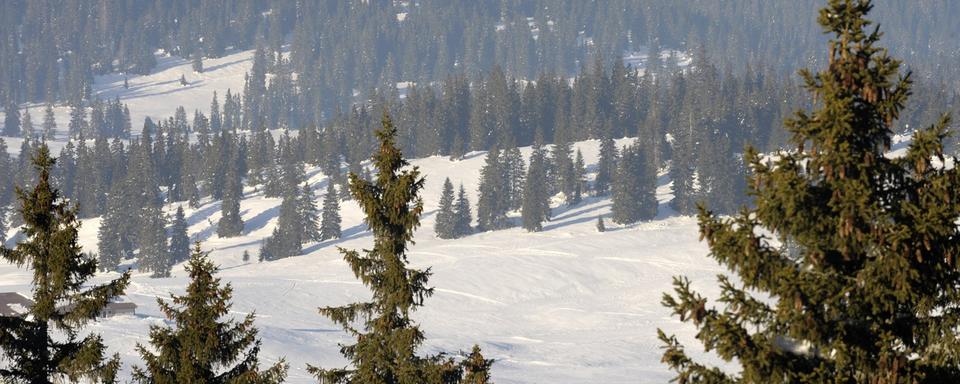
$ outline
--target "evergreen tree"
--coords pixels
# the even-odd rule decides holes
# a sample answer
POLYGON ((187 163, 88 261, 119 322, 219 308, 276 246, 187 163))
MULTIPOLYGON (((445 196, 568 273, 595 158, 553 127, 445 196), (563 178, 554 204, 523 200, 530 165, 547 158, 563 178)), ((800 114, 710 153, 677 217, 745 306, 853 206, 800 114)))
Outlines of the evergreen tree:
POLYGON ((299 196, 300 206, 300 214, 302 223, 303 231, 302 237, 304 242, 311 241, 323 241, 320 229, 321 213, 316 204, 316 198, 308 183, 303 183, 302 191, 299 196))
POLYGON ((242 255, 242 261, 245 263, 249 262, 250 258, 249 251, 245 250, 244 251, 242 255))
POLYGON ((653 166, 649 164, 650 160, 641 149, 639 143, 635 143, 624 149, 619 162, 617 173, 617 178, 613 185, 612 210, 612 218, 615 223, 622 224, 632 223, 642 220, 652 219, 657 214, 656 185, 656 174, 652 170, 653 166))
POLYGON ((600 159, 597 163, 597 177, 593 183, 593 189, 599 197, 605 195, 610 191, 610 187, 617 172, 617 158, 619 154, 617 150, 617 146, 610 137, 600 140, 600 159))
POLYGON ((192 55, 191 65, 194 72, 198 73, 202 73, 204 68, 203 67, 202 55, 198 52, 197 52, 192 55))
POLYGON ((350 190, 366 214, 366 222, 374 233, 374 247, 363 256, 356 251, 342 250, 345 259, 352 267, 357 278, 374 292, 372 302, 350 304, 340 307, 323 307, 319 311, 357 338, 356 344, 341 347, 341 352, 351 363, 352 367, 341 369, 323 369, 311 366, 308 370, 325 383, 394 383, 403 384, 426 383, 428 377, 436 378, 446 376, 437 372, 455 370, 443 356, 419 357, 416 353, 425 336, 408 315, 423 304, 423 300, 433 294, 433 289, 426 286, 431 271, 411 269, 406 254, 407 248, 418 225, 423 206, 419 193, 424 183, 417 168, 403 170, 408 164, 395 144, 397 132, 386 113, 382 122, 383 128, 376 133, 381 145, 372 160, 378 171, 373 182, 360 179, 355 173, 350 173, 350 190))
POLYGON ((150 347, 157 352, 152 352, 145 346, 138 344, 137 350, 144 362, 144 367, 134 367, 134 380, 143 383, 281 383, 286 375, 288 365, 282 360, 262 371, 259 366, 260 341, 254 324, 255 314, 248 314, 242 320, 224 319, 231 310, 232 287, 229 283, 222 285, 219 278, 214 277, 218 269, 208 258, 197 243, 186 267, 190 280, 184 296, 171 295, 171 301, 157 300, 160 310, 175 326, 152 325, 150 331, 150 347))
POLYGON ((136 239, 139 247, 138 256, 138 268, 142 271, 151 272, 151 277, 156 278, 169 277, 173 263, 172 255, 168 252, 169 248, 167 240, 166 221, 161 206, 147 206, 140 211, 140 229, 136 239))
POLYGON ((298 188, 287 188, 283 195, 283 199, 280 206, 280 211, 277 225, 274 229, 271 236, 264 241, 260 253, 264 259, 270 261, 297 255, 301 253, 302 249, 304 229, 301 214, 301 204, 298 198, 298 188))
POLYGON ((523 202, 521 210, 521 215, 524 229, 533 232, 537 232, 542 230, 542 222, 550 219, 550 212, 549 197, 547 188, 546 161, 544 152, 539 146, 535 146, 532 154, 524 188, 523 202))
POLYGON ((172 264, 174 264, 185 261, 190 257, 190 241, 188 233, 188 225, 182 207, 178 207, 171 226, 170 235, 169 249, 168 253, 172 264))
POLYGON ((332 182, 329 178, 327 188, 324 198, 322 209, 322 218, 320 228, 320 240, 336 239, 341 237, 341 222, 339 202, 339 196, 332 182))
POLYGON ((598 215, 597 226, 597 231, 602 233, 606 231, 605 223, 604 222, 603 217, 602 215, 598 215))
POLYGON ((75 382, 83 380, 113 383, 119 366, 119 356, 107 359, 101 337, 95 333, 83 332, 84 326, 98 316, 110 300, 122 294, 129 282, 129 274, 101 285, 86 285, 98 269, 96 260, 83 254, 78 243, 78 222, 75 209, 68 206, 57 189, 51 187, 50 172, 55 163, 45 144, 41 144, 32 159, 38 173, 38 182, 31 191, 17 189, 25 238, 12 249, 0 246, 0 258, 20 266, 27 264, 33 273, 31 288, 33 303, 24 317, 0 317, 0 352, 9 364, 0 369, 0 377, 3 381, 36 383, 75 382))
POLYGON ((490 369, 494 362, 492 359, 485 359, 482 354, 479 346, 474 345, 472 351, 462 363, 464 376, 460 383, 465 384, 494 384, 490 380, 490 369))
POLYGON ((32 116, 27 108, 22 116, 21 125, 21 131, 23 136, 29 138, 34 139, 36 138, 34 125, 32 121, 32 116))
POLYGON ((477 208, 478 220, 478 230, 483 231, 502 229, 510 226, 506 215, 509 209, 509 198, 508 183, 506 177, 507 173, 504 165, 500 158, 500 151, 495 148, 487 153, 485 163, 480 172, 481 176, 479 187, 479 196, 477 208))
POLYGON ((471 226, 472 220, 472 212, 470 207, 470 203, 468 199, 462 183, 459 188, 458 196, 456 202, 454 212, 455 219, 454 224, 454 232, 456 237, 462 237, 470 234, 474 231, 471 226))
POLYGON ((2 136, 15 137, 21 137, 21 131, 20 123, 21 117, 17 104, 11 101, 7 103, 4 109, 5 113, 4 124, 2 132, 2 136))
POLYGON ((579 204, 582 200, 582 195, 585 188, 584 187, 586 180, 586 171, 585 162, 581 151, 577 148, 575 160, 573 164, 573 180, 575 184, 573 192, 573 196, 569 203, 571 205, 579 204))
POLYGON ((44 116, 42 124, 42 136, 45 140, 50 141, 54 140, 55 136, 55 132, 57 127, 52 104, 48 103, 45 107, 44 112, 44 116))
POLYGON ((223 142, 221 149, 228 158, 234 161, 224 164, 225 171, 224 175, 223 198, 221 204, 221 217, 218 223, 217 233, 219 237, 224 238, 238 236, 243 232, 244 224, 239 212, 240 202, 243 193, 242 190, 241 170, 239 166, 231 166, 230 164, 237 164, 242 157, 240 151, 235 148, 228 132, 222 132, 223 142))
POLYGON ((98 249, 99 267, 105 271, 115 271, 122 261, 133 256, 135 232, 136 226, 134 218, 129 214, 134 208, 129 206, 131 201, 127 194, 128 190, 126 182, 117 182, 111 189, 105 212, 100 222, 100 226, 97 233, 98 239, 98 249))
POLYGON ((455 223, 456 218, 454 208, 454 195, 453 186, 448 177, 444 182, 443 188, 436 216, 435 225, 434 229, 437 236, 442 239, 450 239, 458 237, 456 232, 455 223))
POLYGON ((663 360, 677 375, 677 381, 723 383, 746 382, 795 383, 943 383, 960 381, 960 349, 956 342, 960 319, 951 314, 960 302, 955 290, 960 283, 957 221, 960 217, 960 169, 941 166, 948 123, 946 116, 933 126, 915 132, 903 157, 886 158, 891 143, 892 129, 911 92, 910 75, 899 75, 900 62, 887 56, 886 50, 876 46, 881 34, 864 18, 873 5, 868 1, 832 0, 817 19, 830 38, 827 68, 815 74, 805 70, 800 72, 818 107, 811 112, 800 111, 786 122, 795 150, 780 152, 775 160, 762 160, 755 150, 748 151, 755 207, 726 220, 700 208, 700 232, 710 248, 710 255, 737 275, 736 280, 720 276, 720 308, 709 307, 706 299, 692 290, 688 278, 676 277, 674 295, 664 295, 663 304, 698 329, 696 338, 726 361, 740 365, 736 370, 725 371, 693 361, 676 339, 659 332, 665 350, 663 360), (770 236, 792 245, 793 252, 783 252, 770 236))

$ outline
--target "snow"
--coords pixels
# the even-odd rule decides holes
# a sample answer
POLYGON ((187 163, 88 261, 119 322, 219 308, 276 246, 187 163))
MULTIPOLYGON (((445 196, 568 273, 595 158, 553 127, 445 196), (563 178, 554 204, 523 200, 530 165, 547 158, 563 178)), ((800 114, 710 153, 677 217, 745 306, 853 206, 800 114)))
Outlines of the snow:
MULTIPOLYGON (((486 357, 496 359, 492 375, 496 383, 663 383, 673 376, 662 363, 656 328, 678 336, 695 356, 701 354, 693 326, 680 323, 660 302, 663 293, 672 291, 671 278, 684 273, 694 282, 694 288, 711 298, 717 295, 715 275, 723 270, 707 256, 707 247, 699 241, 695 218, 676 215, 667 204, 672 197, 668 177, 659 177, 660 214, 653 220, 623 227, 606 220, 607 232, 597 233, 595 226, 597 215, 610 215, 610 199, 589 197, 576 207, 554 206, 553 220, 544 224, 544 232, 529 233, 519 228, 475 234, 458 240, 437 239, 432 228, 444 178, 465 186, 476 214, 477 189, 484 153, 476 151, 455 162, 441 156, 412 160, 426 178, 424 216, 408 258, 416 268, 432 268, 435 293, 414 316, 427 336, 424 353, 468 351, 477 342, 486 357)), ((338 327, 317 313, 316 307, 337 305, 369 298, 369 291, 358 283, 336 248, 361 249, 373 244, 355 201, 342 202, 343 239, 304 245, 304 255, 272 262, 256 263, 260 243, 276 225, 280 201, 247 187, 240 209, 246 227, 242 236, 220 240, 215 233, 220 214, 220 201, 203 200, 197 209, 184 207, 192 240, 199 240, 221 267, 220 277, 234 286, 233 313, 238 317, 254 311, 263 342, 262 361, 266 365, 284 356, 291 365, 288 383, 314 382, 305 369, 307 363, 325 367, 344 367, 338 344, 352 341, 338 327), (242 262, 243 251, 250 251, 251 263, 242 262)), ((94 91, 103 99, 118 97, 130 106, 136 135, 145 115, 157 119, 172 115, 177 105, 206 111, 214 90, 222 96, 228 88, 239 90, 253 54, 248 50, 205 61, 205 73, 194 75, 188 61, 163 56, 157 70, 147 76, 130 76, 130 89, 122 88, 123 75, 98 76, 94 91), (191 84, 182 88, 177 81, 183 73, 191 84)), ((149 326, 165 323, 155 301, 182 293, 188 281, 182 265, 177 265, 170 278, 154 279, 136 272, 124 299, 137 304, 137 315, 106 318, 92 324, 92 330, 102 334, 111 351, 121 353, 125 376, 139 360, 133 346, 147 342, 149 326)), ((0 264, 0 291, 29 292, 30 272, 9 264, 0 264)), ((95 252, 99 219, 89 219, 80 228, 81 244, 86 251, 95 252)), ((575 143, 583 152, 589 171, 595 169, 599 150, 598 140, 575 143)), ((307 169, 310 185, 321 200, 328 180, 318 169, 307 169)), ((68 109, 57 107, 60 138, 65 134, 68 109)), ((97 282, 116 277, 116 273, 98 274, 97 282)), ((35 123, 41 121, 41 108, 32 108, 35 123)), ((19 141, 6 139, 12 151, 18 150, 19 141)), ((164 208, 172 215, 178 205, 164 208)), ((630 139, 620 139, 618 145, 627 145, 630 139)))

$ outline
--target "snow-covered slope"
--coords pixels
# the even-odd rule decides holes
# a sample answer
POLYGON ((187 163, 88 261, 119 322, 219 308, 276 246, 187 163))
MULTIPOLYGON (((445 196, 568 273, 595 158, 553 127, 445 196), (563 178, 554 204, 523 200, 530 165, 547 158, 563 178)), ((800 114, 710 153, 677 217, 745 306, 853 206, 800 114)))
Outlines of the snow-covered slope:
MULTIPOLYGON (((484 153, 473 153, 458 162, 439 157, 413 160, 428 180, 423 196, 427 207, 409 259, 416 267, 432 267, 435 294, 415 316, 427 336, 426 352, 467 350, 477 342, 487 357, 496 359, 493 379, 499 383, 662 383, 671 376, 661 363, 655 328, 678 334, 694 353, 701 350, 692 340, 693 327, 682 325, 659 303, 662 293, 671 290, 671 276, 686 274, 702 292, 713 297, 717 264, 706 257, 707 248, 698 242, 695 219, 674 215, 666 204, 672 196, 666 177, 660 177, 660 213, 655 220, 621 228, 607 219, 607 233, 595 231, 596 216, 609 214, 611 202, 606 198, 588 198, 576 207, 554 207, 553 218, 540 233, 528 233, 518 228, 477 234, 456 240, 437 239, 432 228, 443 179, 464 184, 474 205, 484 153)), ((257 264, 256 256, 261 240, 269 234, 276 223, 280 201, 248 188, 240 208, 246 227, 242 237, 218 239, 215 232, 220 213, 219 202, 204 201, 198 209, 185 208, 193 239, 200 240, 222 269, 219 277, 234 284, 234 314, 241 315, 255 311, 263 343, 262 360, 269 362, 284 356, 291 365, 289 383, 312 382, 304 370, 307 363, 328 367, 344 366, 337 343, 349 341, 339 329, 317 313, 316 308, 369 298, 369 292, 357 282, 336 248, 369 248, 372 240, 355 202, 342 203, 344 239, 307 244, 303 256, 257 264), (241 262, 245 249, 253 255, 251 263, 241 262)), ((117 96, 130 105, 136 133, 145 115, 157 118, 171 115, 177 105, 207 110, 213 91, 237 90, 250 63, 249 51, 205 61, 206 72, 194 75, 186 61, 162 57, 159 70, 153 75, 129 78, 130 89, 122 88, 123 76, 98 77, 95 92, 105 99, 117 96), (192 85, 181 87, 177 79, 184 73, 192 85)), ((126 297, 138 305, 138 316, 106 318, 92 325, 123 358, 125 371, 138 362, 133 346, 146 342, 149 326, 164 323, 155 301, 173 292, 182 293, 187 281, 182 266, 176 266, 172 278, 152 279, 143 274, 135 275, 126 297)), ((29 292, 29 271, 0 263, 0 291, 29 292)), ((95 252, 98 219, 84 221, 81 233, 84 249, 95 252)), ((599 143, 588 141, 575 144, 583 151, 589 170, 596 163, 599 143)), ((320 199, 328 181, 317 169, 308 169, 311 184, 320 199)), ((66 109, 57 109, 61 133, 66 132, 66 109)), ((18 140, 7 141, 13 151, 20 146, 18 140)), ((40 122, 40 109, 34 108, 34 122, 40 122)), ((171 214, 177 206, 166 207, 171 214)))
MULTIPOLYGON (((683 273, 702 285, 712 283, 719 268, 706 257, 706 249, 698 240, 694 218, 673 216, 665 202, 671 197, 663 176, 659 192, 661 213, 656 220, 620 228, 607 220, 608 232, 598 233, 595 227, 596 216, 609 214, 610 200, 589 198, 581 205, 554 209, 554 219, 539 233, 528 233, 518 228, 477 234, 456 240, 437 239, 433 231, 435 211, 444 177, 465 185, 476 203, 476 185, 484 154, 475 152, 459 162, 437 157, 412 161, 427 177, 424 217, 409 258, 416 267, 432 267, 436 293, 415 316, 428 336, 428 351, 458 351, 478 342, 488 356, 497 359, 493 376, 499 383, 580 382, 629 383, 666 381, 670 375, 660 363, 656 327, 682 334, 689 342, 693 328, 682 326, 659 303, 662 293, 670 290, 671 277, 683 273)), ((246 225, 244 236, 222 240, 214 234, 220 214, 219 202, 207 202, 197 209, 186 209, 192 238, 203 241, 203 246, 222 267, 221 277, 235 286, 234 312, 238 315, 256 311, 267 361, 284 356, 292 364, 290 382, 309 382, 304 369, 306 363, 341 367, 337 343, 347 341, 343 333, 315 311, 318 306, 336 305, 368 297, 368 292, 356 281, 335 247, 366 248, 372 243, 358 206, 352 201, 342 203, 344 239, 306 245, 304 255, 262 264, 255 261, 260 241, 270 233, 277 220, 279 201, 247 188, 240 210, 246 225), (243 250, 249 250, 254 259, 250 264, 241 261, 243 250)), ((186 273, 177 265, 172 278, 152 279, 145 274, 136 275, 126 297, 138 305, 138 316, 103 319, 94 326, 124 358, 126 364, 136 363, 133 345, 145 341, 149 325, 163 323, 155 301, 171 292, 183 293, 186 273)), ((0 291, 28 291, 29 273, 9 265, 0 265, 0 291)), ((95 251, 98 219, 84 221, 81 231, 83 249, 95 251)), ((589 164, 596 162, 598 141, 578 142, 589 164)), ((311 184, 321 196, 328 180, 316 170, 309 170, 311 184)))

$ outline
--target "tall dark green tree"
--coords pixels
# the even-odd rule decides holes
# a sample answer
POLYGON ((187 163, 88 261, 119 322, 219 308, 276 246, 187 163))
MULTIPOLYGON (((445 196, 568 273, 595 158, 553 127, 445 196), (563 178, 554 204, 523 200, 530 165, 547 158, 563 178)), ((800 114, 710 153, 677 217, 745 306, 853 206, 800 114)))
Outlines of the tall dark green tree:
POLYGON ((100 335, 84 332, 84 326, 97 317, 110 300, 122 294, 129 282, 129 274, 124 274, 119 278, 100 285, 88 285, 97 270, 97 261, 83 253, 78 243, 78 222, 75 208, 69 207, 58 191, 50 183, 50 172, 55 163, 46 145, 41 143, 32 159, 38 173, 38 182, 32 190, 17 189, 25 238, 12 249, 0 246, 0 257, 19 266, 28 265, 33 273, 31 288, 33 303, 25 317, 0 317, 0 352, 8 363, 0 371, 2 381, 35 383, 39 384, 86 380, 113 383, 119 366, 119 357, 106 358, 106 350, 100 335))
POLYGON ((302 190, 298 197, 299 201, 299 209, 302 222, 303 233, 302 238, 304 242, 313 241, 323 241, 320 229, 321 213, 316 204, 316 198, 309 183, 303 183, 302 190))
POLYGON ((324 383, 362 383, 407 384, 437 382, 453 382, 445 372, 456 370, 444 356, 418 357, 417 350, 424 340, 424 335, 410 317, 410 313, 423 305, 424 299, 432 295, 433 289, 426 286, 431 270, 410 269, 406 253, 423 210, 423 204, 419 194, 425 182, 417 168, 405 169, 408 165, 395 143, 397 132, 389 117, 384 113, 381 129, 376 132, 381 144, 372 159, 377 171, 374 181, 363 180, 355 173, 350 173, 350 190, 366 215, 366 222, 374 233, 374 246, 363 255, 356 251, 341 250, 359 280, 372 291, 372 300, 338 307, 322 307, 319 312, 342 327, 355 338, 357 343, 341 347, 341 352, 352 364, 347 368, 323 369, 311 366, 308 370, 324 383))
POLYGON ((495 361, 491 359, 485 359, 479 346, 474 345, 472 351, 461 364, 463 368, 463 378, 461 383, 466 384, 490 384, 494 383, 490 379, 490 369, 495 361))
POLYGON ((190 241, 188 231, 188 225, 182 207, 178 207, 171 224, 169 247, 168 253, 172 263, 177 263, 185 261, 190 257, 190 241))
POLYGON ((617 177, 614 181, 611 212, 611 217, 614 222, 621 224, 627 224, 654 218, 657 212, 656 187, 656 174, 647 153, 642 150, 639 141, 624 149, 621 155, 617 171, 617 177))
POLYGON ((456 237, 462 237, 471 234, 473 231, 471 224, 473 219, 470 204, 465 189, 461 183, 459 189, 458 196, 455 204, 454 213, 455 219, 454 226, 454 230, 456 237))
POLYGON ((502 229, 510 225, 506 215, 509 210, 509 186, 505 164, 502 160, 501 151, 495 148, 487 153, 485 163, 480 172, 479 195, 477 206, 478 224, 478 230, 483 231, 502 229))
POLYGON ((19 110, 16 103, 8 102, 5 106, 4 110, 5 112, 4 125, 2 131, 1 130, 2 136, 17 137, 21 137, 21 131, 20 122, 21 118, 19 110))
POLYGON ((137 350, 144 362, 144 367, 134 367, 134 381, 144 383, 185 383, 198 384, 281 383, 286 376, 287 366, 283 360, 265 369, 260 369, 259 362, 260 341, 254 323, 255 315, 250 313, 241 320, 225 319, 231 308, 232 288, 229 283, 222 285, 220 278, 214 277, 218 269, 208 258, 197 243, 186 267, 190 280, 184 296, 171 295, 170 301, 157 299, 160 310, 173 323, 174 327, 153 325, 150 330, 150 348, 138 344, 137 350))
POLYGON ((222 153, 221 156, 234 160, 224 165, 223 196, 221 208, 221 218, 218 223, 217 233, 219 237, 224 238, 238 236, 243 232, 244 224, 239 211, 241 198, 243 194, 242 189, 242 170, 237 166, 229 166, 239 162, 243 154, 236 148, 231 135, 227 132, 223 132, 221 142, 224 143, 221 149, 222 153))
POLYGON ((523 191, 523 203, 521 209, 521 215, 523 228, 532 232, 537 232, 542 230, 542 222, 550 219, 550 213, 549 196, 547 187, 546 162, 546 156, 543 150, 539 146, 535 146, 532 153, 523 191))
POLYGON ((437 211, 434 229, 437 236, 442 239, 447 239, 456 238, 455 225, 454 194, 453 185, 449 178, 445 178, 443 188, 437 211))
POLYGON ((329 178, 326 192, 324 196, 320 229, 320 234, 321 240, 336 239, 341 237, 341 222, 339 202, 339 195, 336 190, 332 181, 329 178))
POLYGON ((755 207, 725 220, 702 208, 700 212, 700 232, 710 248, 710 255, 737 276, 736 280, 720 275, 720 307, 708 306, 707 299, 692 290, 688 278, 675 278, 675 293, 663 297, 664 304, 698 329, 696 338, 722 359, 736 362, 738 369, 722 370, 692 360, 676 338, 658 332, 665 345, 663 361, 675 371, 679 382, 854 383, 944 383, 960 381, 960 346, 957 342, 960 319, 954 312, 960 303, 960 247, 957 221, 960 217, 960 168, 944 167, 943 142, 948 133, 946 116, 933 126, 915 132, 904 156, 886 158, 891 143, 892 129, 911 92, 910 74, 900 75, 900 64, 877 45, 881 35, 865 17, 872 7, 870 1, 831 0, 817 19, 830 38, 827 66, 819 72, 800 71, 807 89, 818 103, 812 112, 800 111, 786 122, 795 150, 781 152, 776 160, 762 160, 756 151, 748 151, 755 207), (792 245, 785 251, 772 238, 792 245))

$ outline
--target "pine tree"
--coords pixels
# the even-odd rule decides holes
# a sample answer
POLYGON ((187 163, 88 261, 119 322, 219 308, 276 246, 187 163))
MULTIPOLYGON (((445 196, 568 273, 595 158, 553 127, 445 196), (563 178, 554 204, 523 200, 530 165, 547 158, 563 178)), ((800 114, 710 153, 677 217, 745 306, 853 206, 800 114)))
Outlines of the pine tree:
POLYGON ((521 216, 524 229, 531 232, 537 232, 542 230, 542 222, 548 220, 550 216, 550 212, 549 197, 547 188, 546 161, 544 152, 539 146, 535 146, 530 160, 530 164, 526 178, 526 183, 523 190, 523 203, 521 209, 521 216))
POLYGON ((127 182, 117 182, 111 189, 104 215, 101 219, 98 231, 98 251, 99 267, 105 271, 114 271, 124 259, 132 258, 134 249, 133 240, 136 227, 133 217, 129 214, 133 209, 130 205, 131 200, 128 194, 127 182))
POLYGON ((248 314, 240 321, 223 318, 229 314, 231 307, 232 288, 229 283, 222 285, 219 278, 214 277, 218 269, 208 258, 197 243, 186 267, 190 280, 184 296, 171 295, 171 301, 157 300, 160 310, 175 326, 152 325, 150 331, 150 347, 157 352, 152 352, 146 346, 138 344, 137 350, 144 362, 144 367, 134 367, 134 381, 144 383, 281 383, 287 374, 287 366, 283 359, 266 369, 260 370, 259 363, 260 340, 256 337, 258 332, 254 325, 255 314, 248 314))
POLYGON ((5 113, 4 124, 2 132, 0 132, 1 136, 16 137, 21 137, 21 131, 20 122, 21 118, 20 113, 16 103, 11 101, 6 104, 4 109, 5 113))
POLYGON ((172 263, 174 264, 185 261, 190 257, 190 241, 188 233, 188 225, 182 207, 178 207, 171 226, 170 235, 169 249, 168 253, 172 263))
POLYGON ((51 187, 50 172, 55 163, 46 145, 41 144, 32 159, 38 173, 38 181, 33 190, 28 191, 17 189, 24 224, 23 233, 27 237, 12 249, 0 247, 0 257, 19 266, 28 265, 33 272, 32 289, 33 305, 24 317, 0 317, 0 352, 9 365, 0 369, 0 378, 10 382, 48 383, 86 380, 113 383, 120 363, 117 355, 107 360, 101 336, 83 331, 84 326, 97 317, 110 300, 122 294, 129 282, 129 274, 101 285, 86 285, 98 269, 96 260, 83 254, 78 242, 78 223, 75 209, 68 206, 57 189, 51 187), (78 339, 80 332, 86 335, 78 339))
POLYGON ((288 181, 283 194, 277 225, 274 229, 271 236, 264 241, 260 252, 265 260, 275 260, 301 254, 302 248, 304 231, 301 213, 301 202, 298 197, 299 191, 296 184, 288 181))
POLYGON ((248 250, 244 250, 243 254, 242 255, 242 260, 244 263, 248 263, 250 259, 250 255, 248 250))
POLYGON ((311 241, 323 241, 320 229, 321 213, 316 204, 316 198, 308 183, 303 183, 302 191, 299 196, 300 214, 302 223, 303 231, 302 237, 304 242, 311 241))
POLYGON ((366 214, 366 222, 374 233, 374 247, 363 256, 356 251, 341 250, 357 277, 366 286, 372 290, 373 298, 371 302, 350 304, 340 307, 323 307, 319 311, 357 338, 356 344, 341 347, 341 352, 351 363, 352 367, 341 369, 323 369, 311 366, 308 370, 325 383, 386 383, 409 384, 428 382, 427 377, 438 377, 437 372, 455 368, 442 356, 420 357, 415 352, 425 339, 423 334, 408 315, 423 304, 423 300, 433 294, 433 289, 426 286, 431 271, 410 269, 406 252, 423 210, 423 204, 419 195, 424 183, 417 168, 403 170, 408 164, 395 145, 397 131, 385 113, 382 123, 383 129, 376 131, 381 146, 372 159, 378 171, 373 182, 363 180, 355 173, 350 173, 350 190, 366 214))
POLYGON ((443 188, 436 216, 435 225, 434 229, 438 237, 442 239, 450 239, 458 237, 455 230, 454 196, 453 186, 449 178, 445 178, 443 188))
POLYGON ((204 69, 203 66, 202 56, 199 52, 195 52, 192 56, 191 65, 194 72, 198 73, 202 73, 204 69))
POLYGON ((341 218, 339 212, 339 196, 331 180, 328 179, 327 189, 324 197, 322 209, 322 218, 320 228, 320 237, 321 241, 331 239, 336 239, 341 237, 341 218))
POLYGON ((490 380, 490 369, 495 360, 484 358, 478 345, 474 345, 472 350, 465 360, 461 363, 464 375, 461 384, 494 384, 490 380))
POLYGON ((910 75, 899 75, 900 62, 887 56, 886 50, 876 46, 881 34, 864 18, 872 6, 869 1, 833 0, 820 12, 818 21, 831 36, 827 67, 815 74, 805 70, 800 73, 817 106, 812 112, 800 111, 785 123, 796 150, 778 152, 776 160, 762 160, 755 150, 748 150, 755 207, 726 220, 700 208, 700 232, 710 248, 710 255, 737 275, 736 280, 720 275, 720 308, 708 306, 707 299, 692 290, 688 278, 676 277, 674 295, 664 295, 663 304, 698 329, 696 338, 726 361, 740 365, 736 370, 722 370, 693 361, 675 338, 658 331, 665 346, 663 361, 677 373, 677 381, 723 383, 746 382, 791 383, 944 383, 960 381, 960 348, 955 341, 960 319, 951 314, 960 302, 955 290, 960 283, 957 221, 960 217, 960 169, 944 167, 943 142, 950 121, 945 117, 932 127, 916 131, 903 157, 886 158, 891 143, 892 129, 910 94, 910 75), (793 252, 783 252, 773 239, 792 245, 793 252))
POLYGON ((459 238, 471 234, 473 231, 471 224, 473 219, 469 201, 462 183, 459 188, 458 196, 456 202, 454 212, 455 217, 454 228, 455 237, 459 238))
POLYGON ((619 224, 627 224, 654 218, 657 212, 656 187, 656 175, 653 171, 650 161, 640 147, 638 142, 623 150, 617 170, 617 178, 613 185, 612 210, 612 220, 619 224))
POLYGON ((606 231, 606 227, 602 215, 598 215, 597 226, 597 231, 602 233, 606 231))

